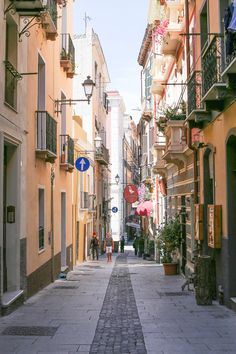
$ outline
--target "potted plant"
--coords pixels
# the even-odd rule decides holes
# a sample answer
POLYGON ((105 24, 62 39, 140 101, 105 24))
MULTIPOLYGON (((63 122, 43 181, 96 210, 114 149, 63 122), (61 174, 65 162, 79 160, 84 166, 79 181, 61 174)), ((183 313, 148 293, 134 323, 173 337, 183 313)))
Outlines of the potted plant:
POLYGON ((160 254, 161 261, 163 264, 165 275, 173 275, 177 274, 177 269, 178 263, 175 261, 177 252, 180 247, 181 241, 181 227, 178 216, 168 221, 164 226, 160 228, 158 238, 157 246, 159 250, 160 254))

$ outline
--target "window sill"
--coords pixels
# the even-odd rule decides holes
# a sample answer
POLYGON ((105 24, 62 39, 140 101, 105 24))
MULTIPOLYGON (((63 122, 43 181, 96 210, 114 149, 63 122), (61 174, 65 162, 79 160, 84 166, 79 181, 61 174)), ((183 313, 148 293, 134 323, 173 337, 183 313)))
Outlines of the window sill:
POLYGON ((5 106, 6 106, 10 109, 16 113, 18 113, 17 109, 13 107, 8 103, 5 101, 4 102, 5 106))
POLYGON ((38 251, 38 255, 39 255, 45 252, 45 248, 42 249, 38 251))

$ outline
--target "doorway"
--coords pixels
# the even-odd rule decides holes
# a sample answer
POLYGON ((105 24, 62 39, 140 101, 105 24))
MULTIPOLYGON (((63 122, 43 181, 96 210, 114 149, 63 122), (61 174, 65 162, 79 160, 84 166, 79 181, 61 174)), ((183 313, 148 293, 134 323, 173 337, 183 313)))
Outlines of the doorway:
POLYGON ((236 152, 236 132, 235 135, 231 135, 228 140, 226 145, 227 165, 227 209, 228 209, 227 213, 228 235, 228 269, 229 273, 228 278, 229 293, 228 294, 229 298, 236 296, 236 274, 235 270, 236 266, 236 216, 235 218, 236 212, 236 152))
POLYGON ((209 147, 205 151, 203 160, 204 170, 204 221, 205 219, 204 226, 204 234, 203 247, 202 251, 204 255, 207 255, 211 257, 211 272, 212 296, 216 300, 217 294, 216 263, 216 255, 215 250, 208 246, 208 205, 214 204, 215 200, 214 193, 214 185, 215 181, 214 172, 214 153, 213 149, 209 147))
POLYGON ((66 267, 66 228, 66 194, 65 192, 61 192, 61 267, 66 267))
POLYGON ((4 144, 3 179, 3 245, 2 243, 3 251, 3 293, 15 291, 19 289, 20 283, 20 250, 19 227, 19 207, 18 203, 20 195, 18 194, 20 193, 18 185, 19 181, 19 169, 18 171, 19 163, 18 150, 17 145, 14 145, 5 141, 4 144))

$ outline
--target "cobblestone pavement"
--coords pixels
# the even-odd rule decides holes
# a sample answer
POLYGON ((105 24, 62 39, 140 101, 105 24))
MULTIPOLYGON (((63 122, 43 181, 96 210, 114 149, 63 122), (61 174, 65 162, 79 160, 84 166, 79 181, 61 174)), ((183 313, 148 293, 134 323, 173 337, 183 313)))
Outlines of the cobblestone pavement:
POLYGON ((124 354, 128 353, 139 354, 145 354, 146 350, 142 330, 131 282, 127 261, 127 254, 123 254, 118 256, 109 282, 102 309, 100 314, 96 331, 90 351, 91 354, 95 353, 100 354, 124 354))
POLYGON ((232 311, 214 301, 213 306, 197 306, 193 291, 180 291, 185 279, 181 276, 164 276, 163 267, 151 261, 147 261, 135 256, 132 249, 126 246, 125 253, 117 257, 113 254, 113 263, 107 262, 105 257, 100 257, 99 261, 89 261, 74 267, 73 271, 68 274, 67 280, 59 279, 26 301, 24 305, 8 316, 0 317, 0 354, 108 354, 225 354, 236 354, 236 314, 232 311))

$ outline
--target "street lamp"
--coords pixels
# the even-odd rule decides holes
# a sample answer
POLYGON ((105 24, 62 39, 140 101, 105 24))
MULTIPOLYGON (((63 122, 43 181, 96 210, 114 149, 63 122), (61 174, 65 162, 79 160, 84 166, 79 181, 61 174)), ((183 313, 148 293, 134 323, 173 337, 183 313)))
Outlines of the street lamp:
POLYGON ((87 102, 89 105, 93 93, 93 89, 95 85, 95 84, 89 75, 87 77, 82 84, 83 88, 84 86, 84 91, 86 98, 87 99, 62 99, 53 101, 55 102, 55 104, 56 108, 55 113, 61 113, 61 106, 64 105, 71 105, 75 103, 76 102, 87 102), (60 108, 59 110, 59 106, 60 104, 60 108))
POLYGON ((96 151, 101 149, 102 143, 102 138, 98 135, 97 135, 94 140, 94 143, 96 151))
POLYGON ((118 185, 120 181, 120 178, 118 174, 115 176, 116 185, 117 184, 118 185))
POLYGON ((89 104, 93 93, 93 89, 95 85, 95 84, 89 75, 88 77, 87 75, 87 79, 82 83, 83 88, 84 86, 84 91, 86 98, 87 96, 88 104, 89 104))

